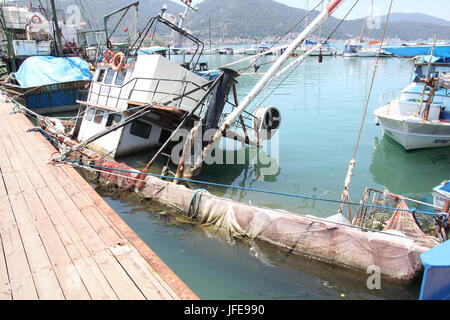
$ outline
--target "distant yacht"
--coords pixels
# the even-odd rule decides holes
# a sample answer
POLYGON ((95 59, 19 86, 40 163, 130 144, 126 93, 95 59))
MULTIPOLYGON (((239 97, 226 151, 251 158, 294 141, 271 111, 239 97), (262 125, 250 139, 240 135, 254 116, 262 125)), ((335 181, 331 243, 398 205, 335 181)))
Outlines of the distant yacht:
MULTIPOLYGON (((378 47, 363 47, 363 43, 359 40, 351 39, 346 41, 343 56, 346 57, 387 57, 393 55, 378 47)), ((369 45, 380 44, 377 40, 373 42, 369 42, 369 45)))
MULTIPOLYGON (((336 50, 331 46, 327 43, 325 43, 320 49, 316 49, 309 55, 312 56, 320 56, 318 55, 327 56, 333 56, 337 54, 336 50)), ((301 55, 305 53, 317 45, 319 43, 310 41, 306 40, 308 41, 305 42, 306 46, 303 46, 296 49, 295 54, 297 55, 301 55)))

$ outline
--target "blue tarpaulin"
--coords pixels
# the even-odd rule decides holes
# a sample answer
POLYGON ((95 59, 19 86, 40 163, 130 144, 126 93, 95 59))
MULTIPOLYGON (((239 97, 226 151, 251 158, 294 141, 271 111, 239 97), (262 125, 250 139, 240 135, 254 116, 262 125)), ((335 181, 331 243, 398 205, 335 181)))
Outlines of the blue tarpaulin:
POLYGON ((450 241, 447 241, 432 249, 424 253, 420 256, 425 269, 422 286, 421 295, 421 300, 446 300, 450 298, 450 241))
POLYGON ((47 56, 39 57, 36 56, 26 59, 15 74, 17 80, 22 88, 28 88, 54 84, 78 81, 87 81, 92 80, 92 75, 89 68, 89 64, 85 61, 77 57, 61 58, 47 56))
POLYGON ((450 58, 450 46, 436 46, 433 50, 433 46, 398 46, 396 47, 383 47, 384 50, 397 56, 402 57, 414 57, 418 56, 429 55, 433 52, 433 56, 440 58, 450 58))

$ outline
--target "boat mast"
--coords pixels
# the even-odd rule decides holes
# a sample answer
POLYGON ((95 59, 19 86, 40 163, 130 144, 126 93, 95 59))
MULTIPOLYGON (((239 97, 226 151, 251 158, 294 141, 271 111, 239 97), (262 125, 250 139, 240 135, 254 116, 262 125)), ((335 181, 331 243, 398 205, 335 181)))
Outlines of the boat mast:
MULTIPOLYGON (((330 17, 333 12, 345 1, 343 0, 332 0, 326 7, 313 21, 310 25, 305 28, 298 36, 287 48, 285 52, 275 62, 269 70, 257 84, 235 109, 228 116, 222 123, 220 127, 210 141, 209 144, 204 147, 202 152, 198 155, 201 159, 201 162, 197 162, 194 164, 181 161, 178 168, 176 177, 187 176, 192 176, 201 166, 203 161, 208 153, 225 134, 230 127, 239 120, 244 112, 265 88, 279 75, 279 71, 303 41, 320 25, 330 17)), ((189 139, 193 139, 198 128, 194 128, 189 139)), ((312 50, 311 50, 304 55, 312 54, 312 50)), ((184 157, 188 157, 188 155, 183 154, 184 157)))
POLYGON ((55 34, 55 41, 56 55, 61 57, 62 53, 62 34, 59 25, 55 0, 50 0, 53 18, 53 22, 55 34))

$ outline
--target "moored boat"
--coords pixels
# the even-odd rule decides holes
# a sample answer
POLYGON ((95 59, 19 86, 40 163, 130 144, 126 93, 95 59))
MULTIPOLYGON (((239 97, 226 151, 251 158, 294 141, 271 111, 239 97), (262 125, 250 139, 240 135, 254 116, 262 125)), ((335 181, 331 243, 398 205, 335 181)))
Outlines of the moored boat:
POLYGON ((450 65, 445 63, 418 63, 416 66, 416 77, 411 84, 397 93, 394 99, 386 102, 382 100, 383 105, 374 111, 377 120, 377 124, 381 125, 383 132, 405 148, 407 150, 450 146, 450 97, 447 92, 450 87, 446 75, 450 70, 450 65))
POLYGON ((18 72, 12 74, 4 81, 0 82, 2 89, 8 96, 30 109, 41 114, 70 111, 77 111, 79 107, 77 101, 80 97, 80 93, 90 85, 92 77, 89 64, 80 58, 60 58, 48 56, 42 57, 31 57, 25 60, 21 65, 18 72))

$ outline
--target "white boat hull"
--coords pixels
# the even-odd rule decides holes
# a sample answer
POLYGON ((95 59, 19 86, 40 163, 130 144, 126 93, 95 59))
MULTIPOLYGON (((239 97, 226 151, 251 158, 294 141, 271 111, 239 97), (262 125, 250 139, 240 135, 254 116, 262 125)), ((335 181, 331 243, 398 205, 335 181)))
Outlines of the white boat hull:
POLYGON ((434 121, 426 121, 409 117, 391 117, 380 114, 377 109, 376 114, 379 123, 383 129, 383 133, 390 137, 395 141, 401 145, 407 150, 421 149, 426 148, 446 147, 450 146, 450 123, 434 121))

